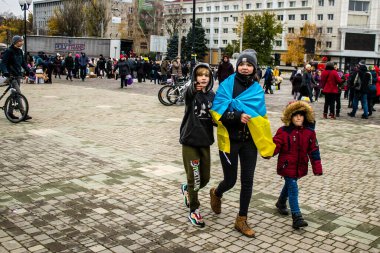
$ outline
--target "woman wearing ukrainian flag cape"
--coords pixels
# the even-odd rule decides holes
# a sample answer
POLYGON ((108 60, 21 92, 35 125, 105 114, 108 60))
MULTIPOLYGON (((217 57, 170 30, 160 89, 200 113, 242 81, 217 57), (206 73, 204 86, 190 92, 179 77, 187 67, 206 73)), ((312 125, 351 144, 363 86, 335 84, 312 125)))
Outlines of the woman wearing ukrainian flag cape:
POLYGON ((275 144, 273 143, 271 130, 269 121, 266 114, 265 96, 262 88, 258 82, 258 78, 256 74, 257 66, 256 52, 250 48, 241 53, 237 61, 236 72, 223 81, 218 88, 211 110, 211 114, 218 127, 217 132, 219 153, 224 175, 224 180, 216 187, 210 189, 211 205, 212 210, 217 214, 221 213, 221 199, 223 194, 234 186, 237 180, 238 162, 240 157, 241 177, 240 208, 235 223, 235 228, 244 235, 249 237, 253 237, 255 233, 247 223, 247 216, 250 200, 252 195, 253 181, 257 158, 258 151, 262 157, 267 158, 272 157, 275 149, 275 144))

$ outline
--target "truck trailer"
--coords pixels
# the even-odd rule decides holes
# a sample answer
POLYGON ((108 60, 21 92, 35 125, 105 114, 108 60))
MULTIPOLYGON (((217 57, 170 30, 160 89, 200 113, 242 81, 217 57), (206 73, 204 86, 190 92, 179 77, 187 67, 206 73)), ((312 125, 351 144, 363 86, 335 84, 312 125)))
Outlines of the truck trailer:
POLYGON ((47 36, 27 35, 27 50, 30 54, 35 55, 39 52, 43 52, 49 55, 54 55, 59 52, 62 55, 66 55, 70 52, 74 54, 85 52, 88 57, 98 57, 101 53, 104 57, 119 58, 121 51, 126 53, 130 51, 132 47, 132 42, 118 39, 93 38, 89 37, 76 37, 54 36, 47 36))

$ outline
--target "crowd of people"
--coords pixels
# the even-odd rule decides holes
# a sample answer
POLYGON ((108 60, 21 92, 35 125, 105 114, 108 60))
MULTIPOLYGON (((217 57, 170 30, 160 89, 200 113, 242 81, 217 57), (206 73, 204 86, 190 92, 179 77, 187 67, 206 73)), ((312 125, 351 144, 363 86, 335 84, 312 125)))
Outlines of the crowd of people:
POLYGON ((378 66, 367 66, 365 61, 361 60, 358 64, 351 69, 344 72, 338 68, 338 65, 330 61, 318 66, 314 66, 307 64, 304 69, 295 69, 292 73, 290 80, 292 84, 292 93, 295 99, 307 98, 310 102, 314 102, 324 95, 324 103, 323 118, 328 118, 335 119, 341 116, 341 112, 342 108, 341 104, 342 94, 343 92, 343 99, 348 99, 348 107, 353 109, 347 115, 354 118, 358 108, 358 103, 360 100, 363 111, 361 119, 367 119, 376 111, 374 107, 375 103, 379 101, 380 93, 380 70, 378 66))

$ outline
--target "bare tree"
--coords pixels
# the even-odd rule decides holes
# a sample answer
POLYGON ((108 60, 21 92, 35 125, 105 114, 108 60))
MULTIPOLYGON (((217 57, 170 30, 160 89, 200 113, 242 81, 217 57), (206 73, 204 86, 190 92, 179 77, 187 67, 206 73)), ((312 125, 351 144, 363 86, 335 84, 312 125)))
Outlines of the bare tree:
POLYGON ((85 12, 86 12, 86 23, 87 31, 89 36, 103 37, 106 33, 106 29, 111 19, 110 15, 109 14, 109 1, 105 0, 88 0, 86 4, 88 7, 85 12))
POLYGON ((182 22, 181 18, 180 9, 180 5, 178 4, 174 4, 169 6, 169 10, 167 14, 165 15, 164 20, 165 27, 166 31, 169 35, 171 38, 174 34, 178 34, 181 27, 182 22))
POLYGON ((79 0, 64 0, 61 6, 55 9, 53 16, 49 19, 48 24, 48 34, 51 35, 79 36, 84 36, 84 31, 85 17, 84 12, 83 1, 79 0))

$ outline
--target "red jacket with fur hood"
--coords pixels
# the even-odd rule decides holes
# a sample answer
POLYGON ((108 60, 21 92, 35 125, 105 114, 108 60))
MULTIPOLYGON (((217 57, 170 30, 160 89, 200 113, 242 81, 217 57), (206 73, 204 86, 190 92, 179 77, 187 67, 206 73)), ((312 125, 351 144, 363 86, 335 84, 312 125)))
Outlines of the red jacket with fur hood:
POLYGON ((300 178, 308 174, 308 164, 310 159, 314 175, 320 175, 323 173, 318 143, 316 138, 316 134, 314 129, 315 121, 312 109, 306 102, 298 101, 288 105, 284 111, 282 120, 285 125, 279 129, 273 139, 274 143, 276 144, 276 148, 274 154, 275 155, 279 154, 277 166, 277 173, 283 177, 300 178), (303 112, 305 117, 304 126, 302 127, 296 127, 291 122, 292 114, 299 111, 303 112))

